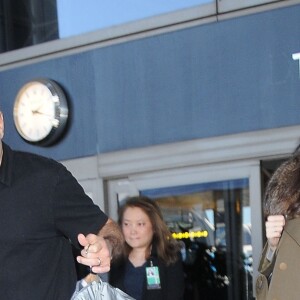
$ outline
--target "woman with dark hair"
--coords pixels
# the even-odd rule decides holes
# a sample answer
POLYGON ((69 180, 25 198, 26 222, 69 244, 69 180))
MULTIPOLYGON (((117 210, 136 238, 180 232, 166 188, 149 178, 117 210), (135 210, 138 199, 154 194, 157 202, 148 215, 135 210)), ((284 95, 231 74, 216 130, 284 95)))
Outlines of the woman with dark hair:
POLYGON ((266 219, 266 232, 267 242, 262 253, 259 269, 260 274, 257 279, 256 284, 256 292, 257 300, 281 299, 298 300, 300 297, 300 285, 297 284, 300 265, 300 168, 300 154, 297 153, 279 167, 272 176, 267 186, 264 201, 264 212, 266 219))
POLYGON ((180 244, 173 238, 164 221, 160 210, 157 204, 149 198, 142 196, 128 198, 124 205, 119 209, 119 221, 125 240, 125 244, 123 257, 112 263, 109 279, 110 284, 122 290, 131 296, 138 300, 179 300, 183 299, 184 289, 184 281, 183 268, 180 253, 180 244))

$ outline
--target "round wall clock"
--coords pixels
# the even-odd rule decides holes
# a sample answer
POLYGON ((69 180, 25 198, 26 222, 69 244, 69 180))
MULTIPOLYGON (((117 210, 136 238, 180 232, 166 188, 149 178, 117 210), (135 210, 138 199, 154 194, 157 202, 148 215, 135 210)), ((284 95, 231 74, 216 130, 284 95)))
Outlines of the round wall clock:
POLYGON ((48 146, 58 141, 61 137, 66 127, 69 111, 66 97, 61 87, 55 82, 49 79, 36 79, 25 84, 18 93, 15 100, 13 113, 15 126, 19 134, 26 142, 43 146, 48 146))

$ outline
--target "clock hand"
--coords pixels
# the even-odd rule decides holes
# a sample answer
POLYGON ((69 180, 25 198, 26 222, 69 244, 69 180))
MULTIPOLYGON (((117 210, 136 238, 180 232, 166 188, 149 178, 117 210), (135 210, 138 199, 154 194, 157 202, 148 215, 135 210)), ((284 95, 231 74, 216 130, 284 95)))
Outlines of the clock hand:
POLYGON ((51 115, 46 113, 44 113, 38 110, 33 110, 32 113, 33 114, 35 115, 36 114, 44 115, 50 117, 51 117, 51 115))
POLYGON ((40 103, 36 109, 32 110, 32 113, 36 113, 40 111, 39 110, 46 104, 43 102, 41 103, 40 103))
POLYGON ((54 117, 53 115, 48 113, 49 114, 45 113, 44 113, 40 111, 32 111, 33 114, 38 114, 46 117, 51 121, 53 126, 56 127, 58 127, 60 122, 58 119, 53 119, 54 117))

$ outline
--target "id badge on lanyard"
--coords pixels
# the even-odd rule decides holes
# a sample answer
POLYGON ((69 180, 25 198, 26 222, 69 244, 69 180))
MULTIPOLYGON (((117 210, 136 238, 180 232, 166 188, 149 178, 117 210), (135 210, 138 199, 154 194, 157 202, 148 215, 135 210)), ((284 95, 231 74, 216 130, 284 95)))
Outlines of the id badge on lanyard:
POLYGON ((153 266, 153 262, 151 260, 150 263, 150 267, 146 267, 147 286, 147 289, 161 289, 160 278, 159 274, 159 270, 157 266, 153 266))

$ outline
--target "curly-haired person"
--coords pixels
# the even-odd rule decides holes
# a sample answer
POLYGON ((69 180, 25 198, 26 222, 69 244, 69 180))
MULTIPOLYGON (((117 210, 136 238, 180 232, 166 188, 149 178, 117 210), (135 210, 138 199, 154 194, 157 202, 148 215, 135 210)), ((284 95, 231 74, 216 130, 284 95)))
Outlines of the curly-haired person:
POLYGON ((263 250, 258 271, 260 272, 256 282, 256 292, 257 300, 269 300, 273 299, 280 300, 296 300, 300 299, 300 284, 297 284, 300 267, 300 170, 300 153, 295 153, 291 158, 280 165, 273 175, 268 183, 264 199, 264 212, 266 219, 265 223, 267 242, 263 250))

